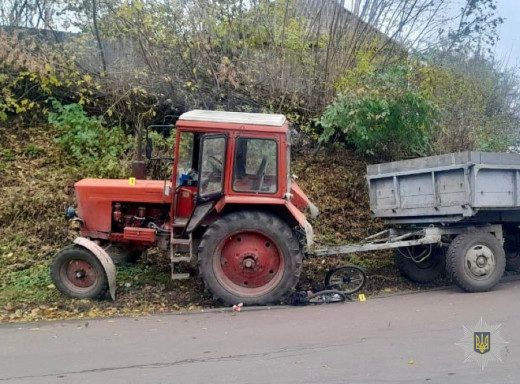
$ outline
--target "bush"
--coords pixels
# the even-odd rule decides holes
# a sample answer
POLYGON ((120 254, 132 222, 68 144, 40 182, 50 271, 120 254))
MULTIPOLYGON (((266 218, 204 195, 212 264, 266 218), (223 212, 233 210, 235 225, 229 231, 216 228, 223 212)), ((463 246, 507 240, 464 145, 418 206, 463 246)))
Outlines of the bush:
POLYGON ((400 66, 383 72, 376 72, 368 71, 359 77, 359 73, 351 72, 358 77, 353 81, 344 81, 348 86, 339 93, 335 101, 326 108, 319 122, 323 129, 319 141, 324 142, 341 142, 353 147, 361 153, 386 159, 394 159, 414 155, 423 155, 427 153, 429 141, 436 123, 437 110, 433 103, 423 96, 409 81, 408 69, 400 66))
POLYGON ((48 120, 60 133, 57 142, 63 151, 70 156, 76 166, 80 166, 85 176, 123 178, 128 172, 128 167, 123 160, 125 154, 131 147, 131 141, 118 126, 109 128, 105 127, 102 117, 89 117, 81 105, 77 104, 64 105, 54 100, 53 102, 54 112, 49 113, 48 120))

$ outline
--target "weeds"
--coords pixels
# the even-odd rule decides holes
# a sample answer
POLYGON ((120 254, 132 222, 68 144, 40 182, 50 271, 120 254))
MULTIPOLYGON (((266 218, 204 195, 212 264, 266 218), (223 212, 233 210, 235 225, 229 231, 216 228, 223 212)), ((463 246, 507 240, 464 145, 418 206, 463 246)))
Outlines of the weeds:
POLYGON ((30 158, 37 158, 42 156, 45 154, 45 150, 42 148, 32 144, 28 144, 24 152, 26 156, 30 158))
POLYGON ((118 126, 107 128, 102 118, 89 116, 80 104, 73 104, 63 105, 54 99, 53 104, 54 112, 49 113, 48 120, 60 133, 57 142, 61 149, 73 159, 75 165, 80 166, 85 176, 117 178, 127 176, 128 168, 123 159, 132 146, 132 140, 124 134, 123 130, 118 126))
POLYGON ((47 260, 42 263, 35 264, 28 268, 22 270, 9 272, 2 276, 4 285, 0 291, 0 307, 8 304, 14 302, 19 304, 24 303, 40 304, 48 302, 50 300, 55 300, 58 296, 58 292, 53 288, 49 273, 50 260, 47 260))

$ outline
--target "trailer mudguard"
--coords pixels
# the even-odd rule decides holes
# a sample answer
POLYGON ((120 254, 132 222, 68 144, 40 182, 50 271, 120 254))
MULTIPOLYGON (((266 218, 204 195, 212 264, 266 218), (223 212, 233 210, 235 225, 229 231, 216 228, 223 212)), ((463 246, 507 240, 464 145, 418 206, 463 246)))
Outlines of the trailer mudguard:
POLYGON ((93 254, 95 255, 102 265, 105 271, 107 277, 109 288, 110 295, 113 301, 115 300, 116 286, 116 269, 115 265, 110 257, 104 249, 100 246, 91 240, 84 237, 77 237, 74 241, 74 243, 87 249, 93 254))

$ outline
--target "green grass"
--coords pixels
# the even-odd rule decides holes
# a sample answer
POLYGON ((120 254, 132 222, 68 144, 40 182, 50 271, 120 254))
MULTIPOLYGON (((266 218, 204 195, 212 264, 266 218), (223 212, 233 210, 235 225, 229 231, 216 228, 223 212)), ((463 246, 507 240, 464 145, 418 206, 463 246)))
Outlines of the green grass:
POLYGON ((357 265, 368 270, 374 270, 379 268, 388 267, 392 267, 394 264, 393 258, 390 253, 386 252, 389 257, 385 257, 379 254, 377 258, 371 253, 365 253, 351 254, 349 257, 349 264, 357 265))
POLYGON ((4 306, 10 303, 22 303, 43 304, 58 298, 59 294, 55 288, 49 287, 52 283, 49 272, 50 260, 34 265, 26 269, 15 271, 4 272, 3 277, 4 285, 0 292, 0 306, 4 306))
POLYGON ((4 160, 9 161, 13 160, 15 158, 15 154, 9 149, 2 149, 2 150, 0 153, 1 156, 4 160))
MULTIPOLYGON (((3 287, 0 290, 0 307, 7 305, 9 303, 21 303, 46 304, 61 297, 60 293, 51 285, 50 269, 51 259, 18 271, 2 271, 1 278, 3 287)), ((131 286, 130 290, 134 290, 146 285, 154 286, 163 285, 167 288, 173 288, 179 283, 170 279, 169 273, 166 273, 155 266, 149 266, 142 264, 119 264, 117 267, 117 281, 120 289, 125 290, 125 284, 130 282, 131 286)))
POLYGON ((172 288, 178 285, 177 281, 171 279, 169 272, 164 271, 163 269, 156 265, 146 265, 141 263, 135 264, 123 263, 117 265, 117 280, 120 285, 124 286, 124 284, 130 282, 134 288, 146 285, 150 285, 155 286, 161 284, 168 288, 172 288))
POLYGON ((24 154, 29 158, 37 158, 44 155, 45 153, 45 149, 39 146, 37 146, 33 144, 28 144, 25 149, 24 154))

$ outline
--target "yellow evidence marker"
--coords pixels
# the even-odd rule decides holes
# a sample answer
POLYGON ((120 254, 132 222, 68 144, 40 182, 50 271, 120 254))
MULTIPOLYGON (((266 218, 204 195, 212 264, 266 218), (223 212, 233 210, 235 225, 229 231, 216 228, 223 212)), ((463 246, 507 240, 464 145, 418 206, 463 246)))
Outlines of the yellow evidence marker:
POLYGON ((130 177, 129 180, 129 185, 134 186, 136 183, 136 178, 134 177, 130 177))
POLYGON ((359 294, 358 297, 360 302, 365 302, 366 300, 366 298, 364 294, 359 294))

